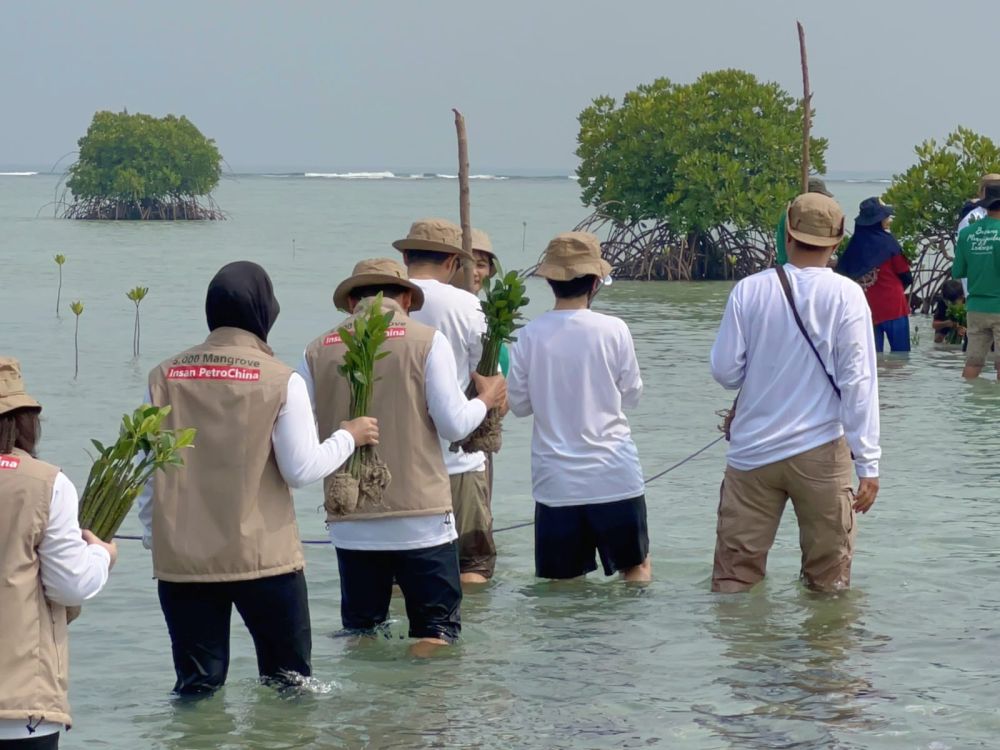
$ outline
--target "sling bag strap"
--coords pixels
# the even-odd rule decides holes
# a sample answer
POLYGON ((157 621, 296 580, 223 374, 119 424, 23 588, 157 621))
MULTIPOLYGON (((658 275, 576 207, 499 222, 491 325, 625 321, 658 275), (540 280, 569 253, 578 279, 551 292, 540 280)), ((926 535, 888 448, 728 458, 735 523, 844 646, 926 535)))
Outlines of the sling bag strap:
POLYGON ((804 325, 797 310, 788 278, 784 268, 778 264, 775 268, 784 293, 787 299, 797 325, 807 343, 819 362, 823 371, 837 396, 841 398, 841 392, 834 379, 827 369, 825 364, 821 356, 815 346, 810 335, 804 325))

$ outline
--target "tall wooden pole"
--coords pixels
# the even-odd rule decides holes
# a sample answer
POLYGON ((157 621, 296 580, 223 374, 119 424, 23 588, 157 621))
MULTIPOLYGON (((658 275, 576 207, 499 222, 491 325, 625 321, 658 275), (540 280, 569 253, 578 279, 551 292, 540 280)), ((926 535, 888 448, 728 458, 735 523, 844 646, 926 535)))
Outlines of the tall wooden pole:
POLYGON ((458 153, 459 163, 458 178, 460 193, 460 218, 462 234, 463 258, 462 256, 463 288, 467 291, 472 292, 475 263, 473 258, 469 179, 469 164, 467 135, 464 117, 457 109, 453 109, 458 142, 458 153))
POLYGON ((810 141, 811 119, 811 94, 810 90, 804 28, 801 23, 797 21, 803 84, 803 136, 801 174, 801 193, 807 193, 810 167, 810 141))

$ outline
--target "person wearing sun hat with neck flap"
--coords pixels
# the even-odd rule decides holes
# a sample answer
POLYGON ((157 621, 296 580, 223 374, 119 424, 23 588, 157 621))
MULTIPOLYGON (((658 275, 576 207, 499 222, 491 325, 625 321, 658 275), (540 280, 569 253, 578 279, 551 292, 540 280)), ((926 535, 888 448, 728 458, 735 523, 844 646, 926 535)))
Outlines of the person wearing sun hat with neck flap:
MULTIPOLYGON (((452 284, 462 271, 462 260, 467 257, 463 249, 461 227, 445 219, 429 218, 413 222, 406 237, 392 244, 401 252, 411 281, 422 289, 425 301, 421 309, 414 312, 412 318, 441 332, 450 344, 456 361, 458 384, 465 391, 482 355, 486 321, 478 296, 452 284)), ((457 528, 462 583, 484 584, 493 577, 496 559, 486 454, 481 452, 452 451, 449 441, 442 441, 442 452, 450 480, 457 528)), ((474 242, 483 245, 484 233, 474 233, 474 242)))
POLYGON ((58 747, 60 730, 72 724, 68 699, 68 659, 67 608, 78 607, 102 590, 117 556, 116 545, 103 542, 88 530, 81 531, 78 522, 78 498, 76 489, 59 468, 35 458, 40 433, 40 404, 26 392, 18 360, 0 355, 0 583, 0 748, 32 748, 46 750, 58 747))
MULTIPOLYGON (((956 279, 967 279, 968 286, 967 305, 967 327, 968 345, 963 377, 970 379, 978 378, 992 349, 1000 344, 1000 182, 986 184, 979 207, 986 211, 985 216, 972 223, 960 232, 956 246, 952 275, 956 279)), ((997 377, 1000 381, 1000 360, 997 360, 997 377)))
POLYGON ((882 352, 886 338, 892 352, 910 352, 909 315, 910 307, 905 288, 912 284, 912 272, 899 243, 890 231, 894 209, 877 197, 870 197, 861 202, 855 222, 855 230, 837 266, 837 272, 855 280, 864 290, 872 314, 876 351, 882 352))
POLYGON ((531 453, 532 491, 535 502, 535 568, 537 577, 556 579, 576 578, 597 569, 595 554, 599 556, 606 576, 619 571, 626 581, 648 581, 651 577, 647 516, 643 478, 637 451, 624 410, 637 407, 643 387, 630 330, 622 320, 589 309, 596 295, 610 280, 611 266, 602 258, 599 238, 586 232, 568 232, 551 239, 536 274, 546 279, 555 296, 555 307, 523 326, 512 348, 508 392, 511 412, 520 417, 533 416, 531 453))
POLYGON ((877 496, 880 451, 877 370, 869 307, 859 285, 829 268, 827 263, 844 236, 844 214, 834 199, 812 193, 798 196, 789 206, 786 219, 789 263, 745 277, 731 291, 710 357, 711 374, 722 387, 739 391, 728 436, 730 440, 719 506, 712 590, 723 593, 745 592, 764 578, 768 556, 787 500, 791 498, 799 525, 802 551, 800 575, 806 586, 827 592, 849 588, 855 536, 855 512, 868 512, 877 496), (859 489, 852 491, 852 456, 859 489))
POLYGON ((339 559, 342 625, 348 631, 367 635, 387 621, 394 579, 400 586, 406 603, 410 637, 418 639, 419 649, 452 643, 461 633, 460 606, 462 597, 451 488, 439 440, 462 440, 482 422, 489 408, 497 407, 505 398, 504 378, 473 375, 479 396, 469 401, 459 385, 454 356, 443 334, 411 317, 425 304, 424 290, 407 277, 406 271, 394 260, 384 258, 360 261, 350 276, 338 285, 333 298, 336 306, 352 316, 308 345, 299 369, 311 392, 320 434, 328 434, 348 413, 350 398, 348 382, 340 372, 346 348, 338 332, 382 295, 382 310, 394 313, 383 350, 389 354, 376 362, 372 413, 379 421, 381 433, 379 452, 392 477, 378 507, 327 508, 328 531, 339 559))

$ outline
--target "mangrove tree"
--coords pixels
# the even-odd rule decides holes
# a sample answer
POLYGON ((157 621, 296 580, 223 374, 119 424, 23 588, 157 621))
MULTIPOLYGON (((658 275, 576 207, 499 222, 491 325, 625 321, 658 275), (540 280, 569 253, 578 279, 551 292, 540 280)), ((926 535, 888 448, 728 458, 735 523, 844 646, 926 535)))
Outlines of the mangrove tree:
POLYGON ((85 135, 78 141, 79 155, 77 162, 70 167, 66 187, 73 197, 62 213, 66 218, 121 220, 187 220, 224 218, 210 196, 220 179, 222 158, 213 140, 205 137, 187 117, 170 115, 160 118, 144 114, 115 113, 103 111, 96 113, 85 135))

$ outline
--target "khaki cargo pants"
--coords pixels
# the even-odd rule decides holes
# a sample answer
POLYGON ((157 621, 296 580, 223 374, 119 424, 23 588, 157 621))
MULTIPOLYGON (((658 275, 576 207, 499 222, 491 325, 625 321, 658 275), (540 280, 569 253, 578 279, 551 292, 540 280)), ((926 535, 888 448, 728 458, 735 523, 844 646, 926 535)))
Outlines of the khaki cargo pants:
POLYGON ((764 578, 768 553, 773 544, 787 499, 791 499, 798 520, 801 551, 801 579, 810 588, 833 592, 849 587, 855 535, 852 487, 852 461, 844 437, 793 457, 749 471, 742 471, 727 465, 721 491, 712 584, 712 591, 726 593, 745 591, 764 578))
POLYGON ((496 550, 493 537, 493 520, 491 511, 489 475, 487 471, 472 471, 450 476, 453 509, 458 537, 460 573, 477 573, 488 579, 494 574, 496 559, 496 550))

